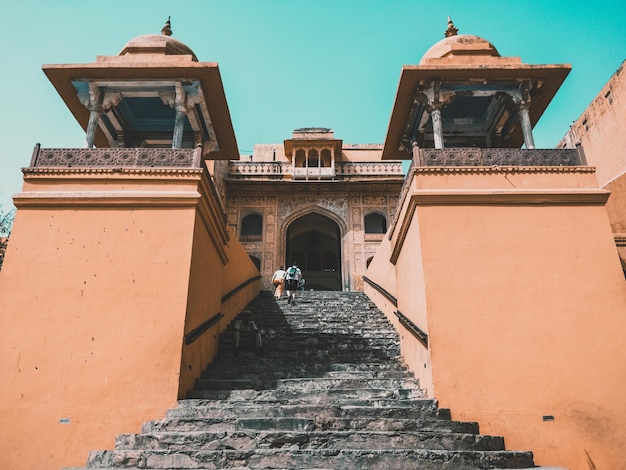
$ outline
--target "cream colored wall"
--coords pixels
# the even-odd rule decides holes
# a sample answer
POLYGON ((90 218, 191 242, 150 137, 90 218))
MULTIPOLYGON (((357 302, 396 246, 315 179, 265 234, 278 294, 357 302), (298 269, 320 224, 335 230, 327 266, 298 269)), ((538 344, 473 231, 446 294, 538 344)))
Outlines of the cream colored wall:
POLYGON ((603 187, 626 172, 626 134, 624 130, 624 116, 626 116, 626 76, 623 72, 624 66, 624 61, 615 73, 577 120, 573 124, 559 145, 561 147, 572 147, 576 144, 582 144, 588 165, 597 167, 597 175, 599 184, 603 187))
POLYGON ((224 311, 228 322, 234 313, 258 293, 258 281, 247 286, 221 306, 222 296, 249 278, 255 269, 236 240, 225 241, 225 225, 207 191, 207 177, 199 170, 150 171, 92 172, 52 170, 26 175, 23 192, 14 199, 18 209, 10 245, 0 277, 0 329, 4 338, 0 345, 0 372, 4 378, 0 393, 0 468, 53 469, 85 465, 89 450, 112 448, 117 433, 139 432, 143 421, 159 418, 189 388, 216 351, 214 328, 190 345, 184 347, 184 335, 216 311, 224 311))
MULTIPOLYGON (((452 408, 453 419, 478 420, 483 434, 505 435, 507 448, 533 450, 536 464, 561 466, 577 470, 588 469, 587 453, 598 468, 620 468, 623 462, 621 451, 626 444, 626 432, 621 424, 626 418, 626 404, 623 399, 626 329, 626 286, 616 253, 607 216, 594 174, 589 170, 552 169, 544 171, 471 170, 419 170, 404 208, 409 217, 397 225, 390 257, 401 244, 396 261, 398 308, 429 334, 434 394, 442 406, 452 408)), ((404 348, 405 360, 417 371, 425 354, 404 348)))

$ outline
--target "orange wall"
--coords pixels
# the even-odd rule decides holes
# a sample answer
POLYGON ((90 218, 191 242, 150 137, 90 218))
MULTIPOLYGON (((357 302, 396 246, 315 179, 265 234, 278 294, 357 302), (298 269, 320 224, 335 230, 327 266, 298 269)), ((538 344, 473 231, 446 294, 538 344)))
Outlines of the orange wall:
MULTIPOLYGON (((4 378, 0 394, 0 468, 51 469, 84 465, 90 450, 112 448, 117 433, 138 431, 145 420, 159 418, 190 385, 213 355, 199 350, 215 350, 212 329, 191 345, 184 346, 183 335, 220 309, 223 292, 231 287, 214 278, 227 271, 230 284, 238 284, 249 278, 255 266, 242 255, 243 250, 233 238, 222 249, 230 266, 217 256, 220 239, 220 220, 206 190, 206 175, 199 171, 171 175, 124 172, 118 175, 97 173, 56 174, 52 172, 26 175, 23 192, 14 199, 18 208, 10 244, 0 276, 0 330, 4 336, 0 346, 0 372, 4 378)), ((258 292, 258 283, 243 290, 229 302, 245 303, 258 292)))
POLYGON ((226 265, 222 264, 220 257, 216 254, 205 226, 199 216, 196 219, 187 312, 187 319, 185 333, 188 333, 219 312, 224 316, 214 325, 191 344, 183 346, 179 398, 185 398, 186 393, 193 388, 195 381, 218 353, 218 336, 244 307, 259 294, 260 288, 260 278, 239 290, 232 296, 222 302, 223 297, 244 282, 259 275, 258 271, 243 247, 230 232, 230 239, 225 247, 225 251, 228 261, 226 265))
MULTIPOLYGON (((515 171, 482 169, 477 171, 451 170, 418 170, 406 205, 414 209, 410 219, 399 222, 386 255, 398 254, 395 266, 399 310, 428 332, 431 364, 424 363, 432 375, 434 394, 442 406, 452 408, 453 418, 479 421, 482 433, 504 435, 508 448, 533 450, 536 464, 562 466, 577 470, 588 469, 587 452, 598 468, 619 468, 623 463, 622 450, 626 445, 626 403, 623 398, 623 385, 626 381, 626 328, 626 287, 602 200, 604 196, 590 169, 574 170, 515 171), (544 416, 554 416, 554 421, 544 421, 544 416)), ((406 361, 419 370, 419 359, 410 356, 406 361)))
MULTIPOLYGON (((434 397, 431 362, 429 349, 422 345, 400 322, 395 314, 398 309, 398 304, 394 305, 387 297, 369 283, 364 282, 364 291, 376 305, 386 316, 399 334, 401 353, 406 364, 418 380, 421 388, 427 392, 429 397, 434 397)), ((399 293, 396 286, 397 266, 389 262, 393 246, 386 234, 364 276, 382 288, 392 296, 406 303, 407 294, 403 292, 399 293)), ((421 265, 412 262, 409 266, 397 269, 405 273, 410 273, 412 284, 410 288, 410 299, 418 302, 425 298, 424 292, 423 275, 421 265)), ((411 321, 424 332, 428 333, 428 326, 425 308, 416 307, 406 311, 400 310, 406 317, 409 312, 411 321)), ((401 261, 420 259, 420 243, 412 243, 403 249, 408 250, 418 250, 414 253, 403 257, 401 261)))

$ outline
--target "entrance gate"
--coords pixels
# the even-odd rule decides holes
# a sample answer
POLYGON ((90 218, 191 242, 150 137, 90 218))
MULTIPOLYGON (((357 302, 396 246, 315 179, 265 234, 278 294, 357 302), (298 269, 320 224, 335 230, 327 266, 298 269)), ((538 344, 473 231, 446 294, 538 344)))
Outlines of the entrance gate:
POLYGON ((332 219, 317 213, 310 213, 297 219, 290 224, 287 230, 286 243, 286 262, 288 266, 294 263, 300 268, 306 281, 305 289, 324 290, 342 290, 341 255, 340 241, 341 239, 339 226, 332 219))

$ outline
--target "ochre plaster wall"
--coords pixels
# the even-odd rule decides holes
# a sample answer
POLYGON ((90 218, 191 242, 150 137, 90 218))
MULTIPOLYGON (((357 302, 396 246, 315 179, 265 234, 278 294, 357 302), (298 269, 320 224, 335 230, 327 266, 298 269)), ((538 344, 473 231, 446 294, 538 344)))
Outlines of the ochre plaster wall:
POLYGON ((68 172, 26 175, 23 192, 16 197, 17 214, 9 248, 0 277, 0 329, 4 337, 0 347, 0 371, 4 379, 0 394, 0 468, 53 469, 85 465, 89 450, 112 448, 116 434, 139 431, 144 420, 160 418, 190 386, 216 351, 213 328, 189 346, 184 346, 184 334, 218 311, 227 311, 226 319, 258 293, 258 281, 238 291, 222 306, 223 294, 246 281, 256 270, 235 238, 226 241, 224 221, 215 210, 218 204, 207 191, 207 174, 197 170, 166 175, 159 171, 88 174, 68 172))
POLYGON ((192 343, 183 347, 179 398, 184 398, 187 392, 193 388, 195 381, 218 353, 218 336, 248 303, 257 296, 260 290, 260 278, 240 288, 232 296, 227 295, 250 279, 259 277, 259 273, 241 244, 231 233, 225 251, 228 261, 224 266, 215 251, 205 226, 200 217, 196 216, 187 315, 185 334, 190 332, 215 315, 220 313, 224 316, 214 325, 192 343))
MULTIPOLYGON (((396 283, 396 266, 390 262, 392 246, 389 238, 386 234, 365 275, 369 279, 387 292, 387 296, 370 283, 364 281, 364 291, 370 298, 385 314, 399 334, 401 353, 407 366, 419 381, 421 388, 425 390, 430 397, 434 397, 430 353, 400 322, 395 313, 398 309, 397 301, 400 297, 408 308, 407 312, 400 310, 405 316, 410 312, 410 320, 414 323, 423 331, 427 333, 428 328, 425 308, 412 305, 408 307, 407 302, 421 303, 425 297, 424 293, 423 276, 421 264, 412 262, 408 267, 399 266, 398 271, 405 273, 411 273, 412 286, 410 288, 411 296, 404 293, 398 293, 396 283), (396 299, 395 303, 389 299, 389 295, 396 299)), ((417 255, 413 254, 405 256, 402 260, 412 260, 419 259, 419 244, 414 243, 404 249, 409 250, 417 249, 417 255)))
MULTIPOLYGON (((626 418, 623 385, 626 381, 626 351, 623 347, 626 341, 626 286, 615 248, 601 192, 590 169, 573 170, 515 171, 485 169, 480 171, 418 171, 405 204, 408 218, 400 221, 392 238, 391 259, 396 255, 398 309, 429 333, 434 395, 443 407, 451 408, 454 419, 478 420, 483 434, 505 435, 507 448, 533 450, 536 464, 588 470, 588 456, 598 468, 621 468, 626 437, 622 424, 626 418)), ((406 358, 410 365, 418 362, 413 358, 406 358)))

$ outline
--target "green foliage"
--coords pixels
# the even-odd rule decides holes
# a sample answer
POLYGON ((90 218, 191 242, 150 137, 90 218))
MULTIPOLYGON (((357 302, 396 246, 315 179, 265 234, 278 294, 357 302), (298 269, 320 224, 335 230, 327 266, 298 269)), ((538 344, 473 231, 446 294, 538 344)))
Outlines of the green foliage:
POLYGON ((9 237, 11 232, 15 215, 15 208, 8 211, 3 211, 0 205, 0 237, 9 237))

